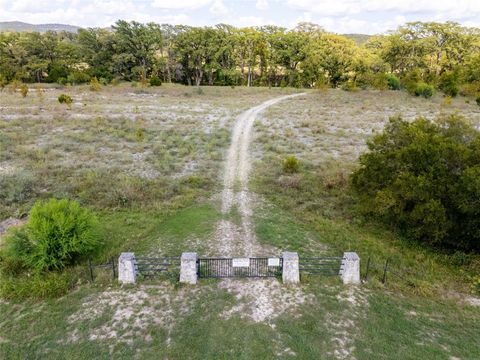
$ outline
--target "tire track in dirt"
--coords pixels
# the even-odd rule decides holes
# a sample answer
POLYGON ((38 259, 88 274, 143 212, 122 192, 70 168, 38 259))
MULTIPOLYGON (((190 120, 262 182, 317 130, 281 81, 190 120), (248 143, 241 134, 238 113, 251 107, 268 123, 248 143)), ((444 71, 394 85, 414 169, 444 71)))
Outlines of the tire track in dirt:
POLYGON ((249 150, 249 146, 251 141, 253 125, 258 114, 274 104, 304 94, 299 93, 269 100, 242 113, 236 120, 233 128, 231 144, 226 158, 224 176, 224 189, 222 193, 222 204, 221 209, 223 214, 228 214, 236 204, 240 217, 240 226, 234 223, 225 219, 220 221, 217 227, 217 237, 219 240, 219 246, 223 256, 232 256, 236 255, 249 256, 258 256, 262 249, 256 241, 253 225, 251 218, 252 212, 252 197, 248 190, 248 182, 251 165, 249 150))

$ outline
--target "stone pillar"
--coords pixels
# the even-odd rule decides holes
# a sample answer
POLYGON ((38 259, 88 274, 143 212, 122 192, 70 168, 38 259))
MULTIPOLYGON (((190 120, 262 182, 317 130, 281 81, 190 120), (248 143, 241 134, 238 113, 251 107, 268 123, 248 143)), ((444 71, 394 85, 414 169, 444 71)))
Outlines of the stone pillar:
POLYGON ((356 252, 345 252, 343 257, 340 271, 340 275, 344 284, 360 284, 360 258, 356 252))
POLYGON ((193 284, 197 284, 197 253, 191 252, 182 253, 181 259, 180 278, 181 283, 193 284))
POLYGON ((120 255, 118 262, 118 281, 121 283, 136 283, 136 262, 135 258, 134 253, 129 252, 125 252, 120 255))
POLYGON ((284 284, 296 283, 300 283, 299 266, 299 260, 298 253, 294 252, 283 252, 282 256, 283 260, 282 279, 284 284))

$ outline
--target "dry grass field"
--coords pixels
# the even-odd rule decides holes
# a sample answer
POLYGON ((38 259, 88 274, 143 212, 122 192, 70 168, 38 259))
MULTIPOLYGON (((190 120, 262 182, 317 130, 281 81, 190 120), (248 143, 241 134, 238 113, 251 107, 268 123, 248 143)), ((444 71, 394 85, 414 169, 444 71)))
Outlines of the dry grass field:
MULTIPOLYGON (((463 97, 447 101, 439 95, 427 100, 392 91, 309 91, 274 104, 258 114, 252 128, 239 129, 239 150, 247 143, 248 149, 230 182, 236 194, 225 211, 225 173, 236 134, 233 129, 240 114, 268 100, 300 92, 294 89, 203 87, 200 92, 193 88, 170 84, 144 89, 123 84, 92 92, 85 86, 31 90, 26 98, 5 89, 0 95, 0 220, 23 217, 37 198, 72 197, 96 212, 102 224, 104 245, 93 261, 101 262, 124 251, 177 256, 183 251, 220 255, 229 240, 239 250, 238 239, 248 233, 251 249, 276 255, 285 250, 297 251, 302 255, 338 255, 350 249, 360 253, 363 272, 368 256, 379 263, 390 257, 397 268, 410 269, 414 274, 407 282, 393 278, 383 285, 374 271, 369 282, 357 287, 345 287, 335 277, 305 276, 298 287, 285 287, 276 279, 255 279, 203 280, 196 287, 182 286, 173 279, 143 281, 134 286, 120 286, 99 271, 97 281, 91 284, 82 275, 71 292, 61 298, 0 300, 0 358, 11 359, 124 359, 479 359, 480 302, 471 291, 469 279, 480 267, 478 257, 468 257, 459 267, 453 258, 403 241, 399 235, 355 217, 347 179, 368 138, 381 129, 390 116, 400 115, 409 120, 421 115, 432 119, 440 114, 459 113, 480 125, 480 107, 463 97), (283 174, 282 163, 290 154, 299 158, 300 168, 297 174, 283 174), (57 103, 62 92, 74 98, 71 107, 57 103), (237 173, 243 163, 249 171, 247 180, 237 173), (251 130, 251 139, 241 137, 251 130)), ((72 271, 83 275, 84 265, 72 271)))

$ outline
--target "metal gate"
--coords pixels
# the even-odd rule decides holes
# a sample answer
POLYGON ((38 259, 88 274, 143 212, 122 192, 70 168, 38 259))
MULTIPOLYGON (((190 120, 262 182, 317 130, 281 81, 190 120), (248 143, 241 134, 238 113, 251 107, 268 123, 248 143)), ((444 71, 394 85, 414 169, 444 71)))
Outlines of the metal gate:
POLYGON ((299 262, 299 269, 301 273, 313 275, 339 275, 341 270, 342 262, 343 257, 312 257, 306 258, 300 257, 299 262))
POLYGON ((179 273, 180 269, 180 257, 136 257, 136 269, 138 274, 147 278, 151 278, 159 276, 163 274, 174 273, 179 273))
POLYGON ((220 278, 243 277, 271 277, 282 276, 283 259, 280 257, 256 257, 254 258, 199 258, 197 261, 197 272, 199 278, 220 278))

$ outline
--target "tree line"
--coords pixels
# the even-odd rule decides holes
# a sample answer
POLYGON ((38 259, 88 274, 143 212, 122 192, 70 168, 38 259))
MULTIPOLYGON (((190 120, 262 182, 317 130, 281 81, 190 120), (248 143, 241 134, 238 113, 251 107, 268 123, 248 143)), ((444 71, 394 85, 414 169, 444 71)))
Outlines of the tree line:
POLYGON ((52 82, 76 84, 88 82, 94 77, 104 84, 114 81, 161 81, 197 85, 324 87, 398 89, 402 87, 415 94, 427 96, 434 87, 452 96, 462 92, 468 95, 477 95, 480 90, 480 29, 465 27, 455 23, 415 22, 405 24, 389 34, 370 37, 364 44, 358 46, 352 38, 327 32, 316 24, 302 23, 290 30, 275 26, 237 28, 224 24, 208 27, 177 26, 164 24, 129 22, 120 20, 110 29, 87 28, 76 33, 54 32, 0 33, 0 82, 2 86, 14 80, 26 82, 52 82))

